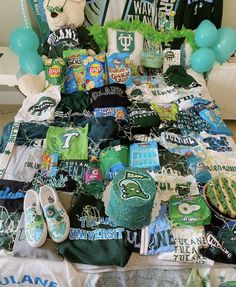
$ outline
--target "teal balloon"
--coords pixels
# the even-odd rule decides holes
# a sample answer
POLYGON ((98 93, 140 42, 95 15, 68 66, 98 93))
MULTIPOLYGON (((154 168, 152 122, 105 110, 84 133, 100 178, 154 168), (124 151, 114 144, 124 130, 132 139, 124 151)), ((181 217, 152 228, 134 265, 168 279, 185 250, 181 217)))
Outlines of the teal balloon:
POLYGON ((38 75, 44 68, 43 60, 42 59, 37 52, 31 51, 26 51, 26 52, 21 54, 19 60, 20 68, 26 73, 38 75))
POLYGON ((217 39, 218 32, 216 27, 215 26, 212 22, 208 20, 203 20, 198 27, 195 32, 195 41, 198 47, 207 48, 205 47, 210 47, 214 45, 217 39))
POLYGON ((236 32, 234 29, 227 27, 222 28, 218 29, 218 33, 217 40, 212 49, 214 51, 216 58, 217 61, 222 64, 223 63, 227 61, 234 52, 236 48, 236 32))
POLYGON ((191 57, 191 66, 193 70, 200 73, 207 72, 211 70, 215 61, 215 56, 213 51, 209 48, 201 48, 196 51, 196 53, 195 51, 191 57))
POLYGON ((10 38, 10 46, 11 50, 15 52, 16 54, 20 55, 20 54, 25 52, 26 51, 37 51, 37 50, 39 46, 39 39, 36 33, 30 28, 20 27, 22 28, 18 28, 12 32, 11 31, 10 38))

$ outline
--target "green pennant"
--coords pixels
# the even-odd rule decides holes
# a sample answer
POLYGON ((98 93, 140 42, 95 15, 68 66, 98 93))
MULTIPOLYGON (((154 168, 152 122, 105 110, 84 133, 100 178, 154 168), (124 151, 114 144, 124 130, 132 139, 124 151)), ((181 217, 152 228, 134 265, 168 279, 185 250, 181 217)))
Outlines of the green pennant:
MULTIPOLYGON (((38 28, 40 32, 40 34, 41 50, 43 44, 46 40, 50 32, 47 22, 46 16, 45 13, 43 6, 43 0, 28 0, 29 3, 32 9, 37 25, 38 28)), ((39 53, 41 52, 40 50, 39 53)))

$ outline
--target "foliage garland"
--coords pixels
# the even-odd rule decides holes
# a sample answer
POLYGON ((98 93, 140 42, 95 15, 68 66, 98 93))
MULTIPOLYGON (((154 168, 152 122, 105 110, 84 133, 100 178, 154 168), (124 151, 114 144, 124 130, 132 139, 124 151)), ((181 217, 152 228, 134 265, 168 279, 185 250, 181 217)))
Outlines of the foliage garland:
POLYGON ((132 22, 121 20, 123 21, 116 21, 110 22, 103 26, 94 25, 89 28, 90 34, 92 35, 102 51, 105 51, 108 45, 108 39, 107 30, 108 28, 125 30, 126 31, 136 31, 141 32, 146 40, 150 40, 154 43, 163 43, 167 44, 167 43, 172 41, 177 38, 185 37, 186 41, 190 44, 194 52, 197 48, 194 38, 194 31, 184 28, 180 30, 173 29, 168 32, 161 32, 156 30, 148 24, 135 20, 132 22))

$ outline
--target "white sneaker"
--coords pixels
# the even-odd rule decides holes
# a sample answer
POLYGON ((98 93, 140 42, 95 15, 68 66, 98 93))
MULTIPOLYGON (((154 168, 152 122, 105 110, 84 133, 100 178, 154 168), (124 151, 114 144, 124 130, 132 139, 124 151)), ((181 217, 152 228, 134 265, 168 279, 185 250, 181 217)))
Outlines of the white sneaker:
POLYGON ((66 212, 59 199, 56 191, 52 188, 49 186, 45 185, 40 188, 39 197, 41 205, 46 221, 49 233, 50 236, 52 240, 58 243, 62 242, 68 237, 70 229, 70 224, 69 217, 66 212))
POLYGON ((26 194, 24 200, 24 204, 25 230, 26 238, 30 246, 34 247, 34 248, 42 246, 46 240, 47 236, 47 227, 44 219, 42 210, 40 204, 39 197, 38 193, 35 190, 31 189, 26 192, 26 194))

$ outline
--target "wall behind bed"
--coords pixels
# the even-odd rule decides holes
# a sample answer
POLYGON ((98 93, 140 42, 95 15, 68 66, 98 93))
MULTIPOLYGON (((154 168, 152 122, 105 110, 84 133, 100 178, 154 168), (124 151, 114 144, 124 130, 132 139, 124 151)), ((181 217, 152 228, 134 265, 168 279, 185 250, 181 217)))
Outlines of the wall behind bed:
POLYGON ((223 3, 223 13, 222 26, 232 27, 232 28, 236 29, 236 19, 235 15, 236 7, 236 1, 234 0, 225 0, 223 1, 224 5, 223 3))
MULTIPOLYGON (((23 18, 21 14, 20 6, 19 1, 13 0, 1 0, 0 19, 0 46, 8 46, 10 32, 14 30, 15 28, 20 26, 23 25, 23 18)), ((223 0, 224 4, 224 6, 222 26, 228 26, 232 27, 236 30, 236 19, 235 15, 236 7, 236 0, 223 0)), ((35 22, 32 16, 32 14, 31 16, 33 24, 33 27, 36 27, 35 22)))

